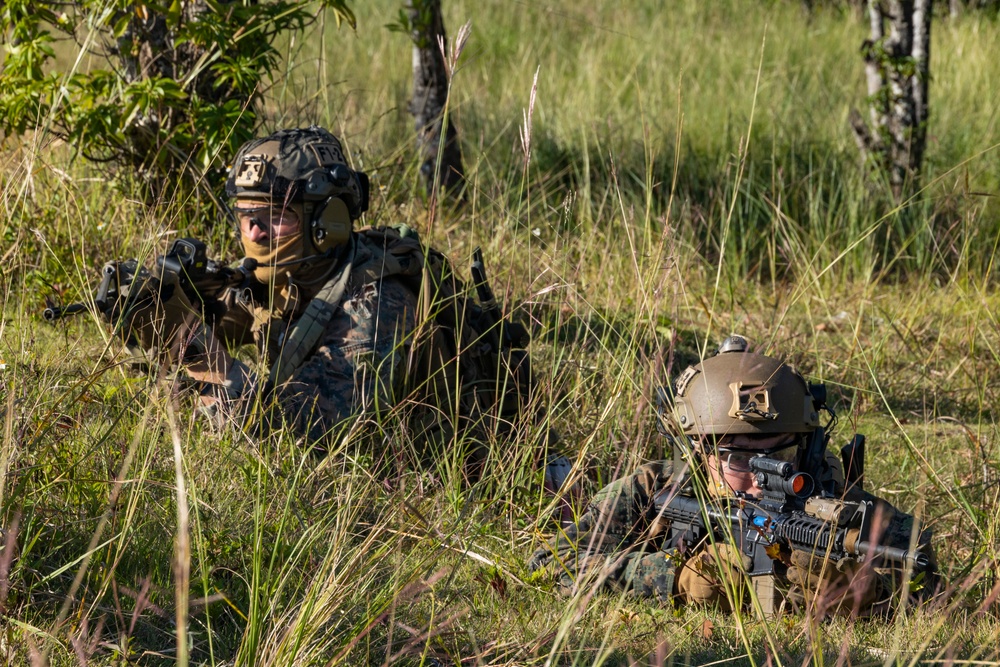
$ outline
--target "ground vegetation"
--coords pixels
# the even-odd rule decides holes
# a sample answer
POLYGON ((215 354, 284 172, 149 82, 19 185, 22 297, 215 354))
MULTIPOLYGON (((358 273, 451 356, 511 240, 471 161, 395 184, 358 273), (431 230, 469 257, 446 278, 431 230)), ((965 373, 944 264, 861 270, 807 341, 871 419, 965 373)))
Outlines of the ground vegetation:
POLYGON ((0 654, 8 664, 50 665, 605 664, 902 664, 1000 661, 1000 511, 998 276, 1000 137, 995 105, 981 94, 1000 76, 995 52, 1000 23, 973 10, 935 25, 931 62, 935 91, 920 191, 902 202, 870 184, 846 125, 849 109, 865 103, 865 75, 856 50, 869 31, 866 19, 819 2, 809 13, 799 3, 734 0, 674 3, 456 2, 441 5, 448 26, 473 25, 452 76, 449 109, 461 125, 467 202, 461 210, 428 208, 412 146, 410 45, 384 27, 399 11, 398 1, 357 5, 357 34, 335 40, 316 31, 277 45, 281 68, 258 110, 265 129, 319 123, 342 137, 352 163, 373 176, 371 224, 407 223, 448 253, 463 274, 474 246, 483 246, 496 291, 533 330, 532 349, 548 426, 556 426, 587 495, 646 460, 668 455, 651 413, 652 391, 731 332, 745 333, 763 350, 785 354, 809 377, 828 383, 838 416, 837 444, 857 431, 867 434, 869 489, 929 521, 949 592, 927 608, 903 609, 890 620, 826 621, 793 614, 776 621, 638 600, 584 589, 567 598, 526 572, 524 558, 552 529, 557 504, 543 493, 531 443, 493 443, 483 479, 470 489, 451 450, 429 458, 389 413, 373 438, 344 440, 319 459, 284 433, 263 441, 234 430, 215 431, 196 417, 184 388, 128 369, 101 323, 87 314, 51 326, 39 317, 45 297, 74 302, 89 293, 105 260, 161 252, 176 234, 201 235, 217 257, 238 258, 231 230, 191 216, 187 200, 166 200, 151 209, 109 187, 104 175, 51 135, 6 136, 0 155, 0 508, 4 530, 0 566, 0 654))

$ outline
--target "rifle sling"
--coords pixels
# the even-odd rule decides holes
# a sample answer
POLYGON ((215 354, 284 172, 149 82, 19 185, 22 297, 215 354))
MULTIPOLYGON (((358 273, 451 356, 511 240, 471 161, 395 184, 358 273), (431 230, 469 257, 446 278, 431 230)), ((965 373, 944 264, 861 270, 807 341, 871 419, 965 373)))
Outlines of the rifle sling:
POLYGON ((303 314, 288 330, 278 358, 270 369, 267 386, 272 389, 289 380, 317 345, 340 304, 353 271, 353 264, 355 259, 356 241, 352 238, 346 261, 340 273, 327 282, 309 303, 303 314))
MULTIPOLYGON (((398 255, 385 247, 385 231, 365 230, 352 235, 344 264, 340 273, 327 282, 308 304, 304 312, 287 332, 278 358, 270 369, 267 386, 268 390, 274 389, 290 379, 316 347, 333 317, 340 307, 348 284, 353 276, 355 284, 367 284, 387 277, 412 273, 413 269, 404 268, 398 255)), ((412 239, 398 245, 397 252, 419 257, 420 245, 412 239)), ((422 267, 422 260, 417 265, 422 267)))

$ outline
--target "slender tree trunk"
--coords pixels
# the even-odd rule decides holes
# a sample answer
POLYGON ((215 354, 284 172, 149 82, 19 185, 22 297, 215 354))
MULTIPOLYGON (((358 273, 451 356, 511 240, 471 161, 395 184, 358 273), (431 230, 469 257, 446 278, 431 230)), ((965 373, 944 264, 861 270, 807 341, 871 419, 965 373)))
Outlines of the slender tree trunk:
POLYGON ((449 74, 445 61, 447 50, 447 38, 442 18, 440 0, 408 0, 407 9, 412 27, 413 51, 413 96, 409 110, 414 115, 418 149, 421 162, 420 171, 421 180, 430 197, 437 196, 436 187, 456 197, 461 191, 465 180, 456 126, 451 116, 445 117, 449 90, 449 74))
POLYGON ((894 195, 899 201, 907 191, 918 187, 926 140, 926 131, 929 114, 928 100, 931 0, 869 0, 870 39, 865 41, 863 48, 869 97, 869 123, 865 122, 857 110, 852 108, 849 119, 860 151, 865 160, 887 175, 894 195))
POLYGON ((910 154, 910 169, 917 171, 921 170, 926 145, 927 127, 929 116, 928 96, 929 92, 930 34, 933 6, 931 0, 917 0, 914 8, 913 21, 914 33, 911 53, 915 66, 915 71, 910 77, 915 117, 910 154))

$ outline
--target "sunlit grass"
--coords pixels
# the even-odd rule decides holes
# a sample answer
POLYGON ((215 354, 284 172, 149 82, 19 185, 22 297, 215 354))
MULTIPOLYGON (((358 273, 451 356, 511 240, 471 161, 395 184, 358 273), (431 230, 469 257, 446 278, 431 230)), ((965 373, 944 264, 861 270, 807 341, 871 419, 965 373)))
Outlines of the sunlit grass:
POLYGON ((190 396, 127 369, 100 323, 87 314, 52 327, 37 316, 47 296, 71 302, 87 295, 104 260, 150 253, 178 233, 207 238, 213 255, 236 259, 230 228, 192 217, 184 202, 168 201, 149 211, 117 194, 104 172, 83 163, 69 164, 67 148, 9 139, 0 155, 0 359, 2 511, 9 538, 0 555, 4 633, 0 653, 11 664, 95 665, 176 663, 181 632, 194 665, 428 664, 427 658, 472 664, 702 663, 730 659, 736 664, 835 662, 894 664, 961 658, 996 662, 999 463, 997 423, 1000 301, 994 289, 999 128, 987 91, 1000 66, 991 55, 999 26, 971 13, 957 23, 936 22, 926 192, 900 210, 864 181, 845 122, 848 108, 864 104, 860 45, 865 23, 831 11, 805 15, 799 2, 733 2, 643 3, 590 8, 571 3, 446 3, 449 30, 472 18, 473 35, 454 80, 452 109, 462 135, 471 191, 464 211, 437 210, 432 232, 414 169, 407 101, 411 58, 406 38, 383 29, 399 7, 386 2, 358 5, 359 33, 315 32, 287 47, 286 67, 267 94, 270 127, 320 122, 345 138, 353 159, 374 175, 375 199, 368 223, 406 223, 431 235, 465 276, 472 248, 482 244, 495 289, 533 329, 532 356, 547 417, 520 442, 490 442, 490 463, 479 485, 465 486, 452 452, 422 466, 402 424, 388 416, 378 434, 346 440, 324 459, 308 453, 287 432, 262 442, 234 430, 215 431, 195 418, 190 396), (908 611, 887 622, 814 622, 796 615, 773 622, 656 604, 584 588, 563 599, 544 578, 529 578, 523 559, 551 530, 555 503, 542 493, 535 446, 549 424, 557 428, 587 496, 644 460, 670 455, 653 426, 651 391, 733 331, 741 332, 828 384, 841 420, 833 444, 842 445, 856 429, 869 436, 868 488, 930 522, 951 595, 928 609, 908 611), (518 137, 536 71, 538 88, 528 164, 518 137), (177 561, 190 559, 190 586, 178 596, 177 561))

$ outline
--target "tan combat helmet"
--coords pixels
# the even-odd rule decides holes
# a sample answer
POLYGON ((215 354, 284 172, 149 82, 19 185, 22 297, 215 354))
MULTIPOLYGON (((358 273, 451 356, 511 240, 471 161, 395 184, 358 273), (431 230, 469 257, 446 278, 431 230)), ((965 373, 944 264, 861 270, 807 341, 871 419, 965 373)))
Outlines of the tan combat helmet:
POLYGON ((327 130, 314 125, 304 129, 282 130, 266 137, 248 142, 238 151, 226 183, 226 194, 230 199, 243 198, 259 199, 284 203, 302 203, 306 236, 315 253, 323 253, 347 242, 350 237, 353 221, 368 209, 369 183, 366 173, 349 169, 339 140, 327 130))
POLYGON ((814 431, 819 425, 818 410, 809 386, 801 375, 791 366, 769 356, 748 352, 749 344, 742 336, 730 336, 721 345, 716 355, 688 368, 676 379, 674 402, 674 423, 688 436, 708 435, 805 433, 814 431))

